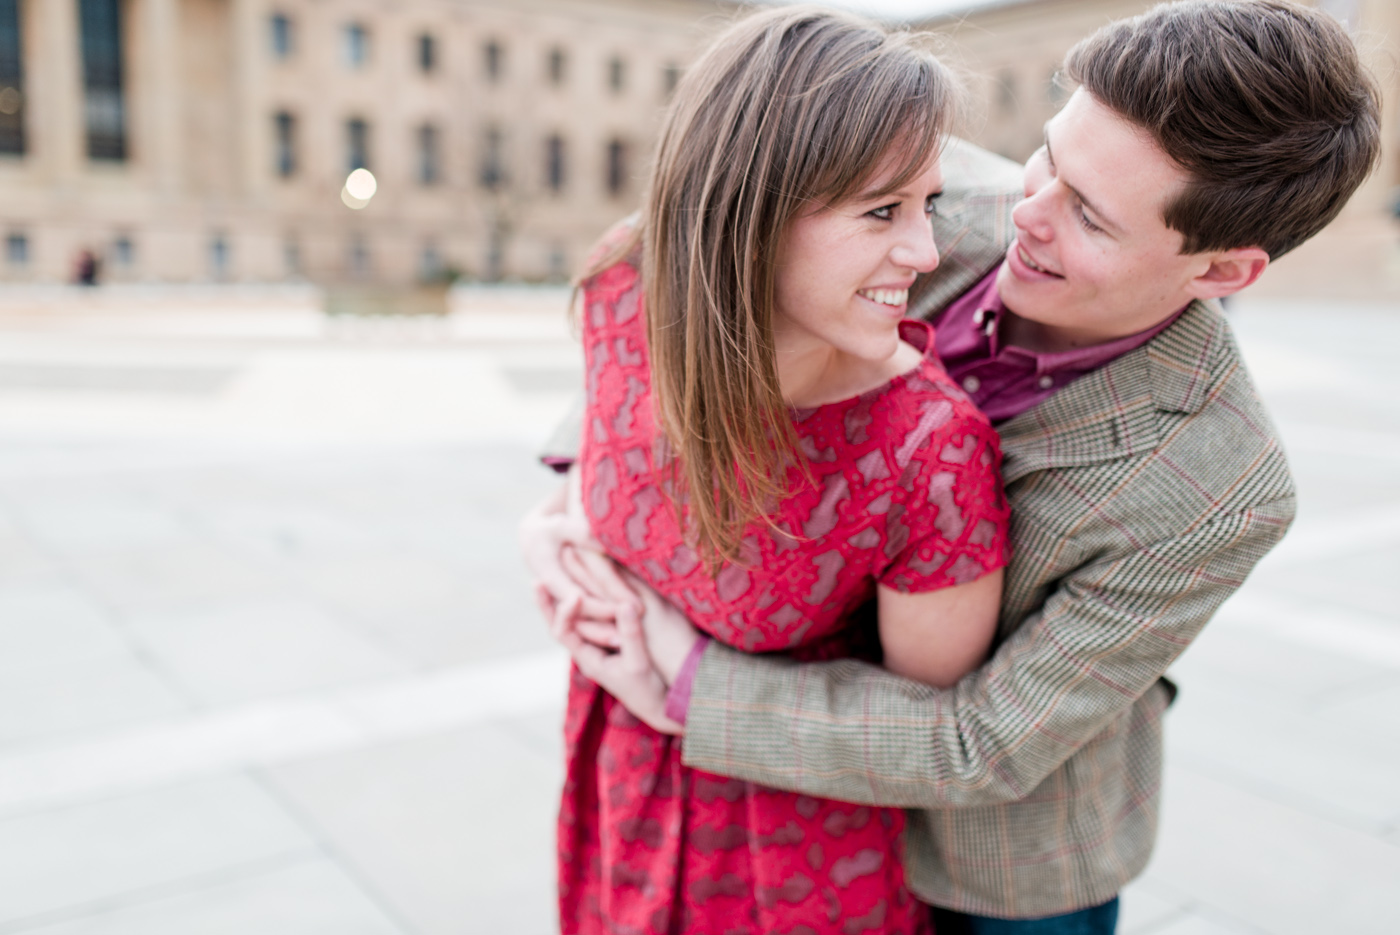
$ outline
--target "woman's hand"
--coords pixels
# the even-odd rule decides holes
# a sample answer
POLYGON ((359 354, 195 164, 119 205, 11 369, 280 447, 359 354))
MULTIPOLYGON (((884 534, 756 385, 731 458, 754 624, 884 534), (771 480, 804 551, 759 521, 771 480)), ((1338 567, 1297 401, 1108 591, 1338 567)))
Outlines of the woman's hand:
POLYGON ((594 539, 583 511, 576 470, 571 470, 568 483, 528 512, 520 523, 519 540, 526 566, 536 580, 549 594, 555 605, 578 600, 582 622, 578 630, 585 638, 601 646, 617 647, 614 622, 619 607, 626 605, 640 611, 638 599, 623 582, 614 564, 601 552, 601 547, 594 539))
POLYGON ((628 711, 662 734, 681 735, 684 727, 666 716, 666 685, 654 666, 646 647, 639 614, 632 604, 623 605, 614 617, 617 650, 606 649, 583 637, 579 630, 580 624, 588 622, 581 613, 582 600, 576 598, 564 603, 555 603, 546 589, 538 585, 537 594, 542 610, 550 620, 551 635, 568 650, 580 672, 614 696, 628 711))
POLYGON ((641 622, 645 646, 659 674, 667 686, 673 684, 683 664, 701 635, 686 616, 645 582, 624 570, 625 583, 640 601, 642 609, 641 622))

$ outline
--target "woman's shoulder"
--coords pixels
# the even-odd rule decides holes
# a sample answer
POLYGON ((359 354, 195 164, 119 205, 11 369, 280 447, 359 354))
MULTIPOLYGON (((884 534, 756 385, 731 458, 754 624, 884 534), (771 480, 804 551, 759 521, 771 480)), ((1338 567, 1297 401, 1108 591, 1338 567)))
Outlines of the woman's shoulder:
POLYGON ((966 463, 976 451, 978 459, 988 464, 999 459, 999 438, 989 419, 952 380, 935 355, 928 355, 897 387, 893 387, 887 408, 889 439, 898 467, 904 469, 912 462, 919 462, 934 468, 951 458, 955 463, 966 463))
POLYGON ((582 295, 582 325, 585 336, 622 325, 629 333, 640 326, 639 312, 641 307, 640 245, 636 232, 636 215, 621 220, 601 237, 591 252, 584 274, 576 284, 582 295))
POLYGON ((603 278, 611 279, 623 274, 629 274, 635 278, 640 267, 641 249, 639 230, 640 217, 636 212, 615 223, 595 242, 584 263, 577 285, 587 291, 603 278))

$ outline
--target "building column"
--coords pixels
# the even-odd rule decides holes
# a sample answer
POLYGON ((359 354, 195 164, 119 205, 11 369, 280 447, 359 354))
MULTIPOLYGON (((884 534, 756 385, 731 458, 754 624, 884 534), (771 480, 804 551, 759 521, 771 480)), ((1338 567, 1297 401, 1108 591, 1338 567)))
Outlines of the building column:
POLYGON ((234 80, 239 186, 243 194, 255 203, 259 201, 265 187, 271 161, 269 127, 271 115, 263 112, 265 100, 263 81, 265 75, 264 4, 261 0, 233 0, 231 31, 234 44, 234 80))
POLYGON ((131 68, 142 71, 139 83, 133 82, 133 91, 141 95, 141 108, 144 114, 140 130, 144 137, 140 150, 152 188, 164 196, 173 196, 182 189, 183 155, 181 124, 181 48, 179 42, 179 13, 177 0, 136 0, 133 18, 142 55, 132 57, 131 68))
POLYGON ((85 122, 83 98, 78 8, 77 0, 24 0, 21 12, 24 34, 24 62, 30 159, 44 180, 52 184, 63 185, 73 182, 83 171, 85 122))

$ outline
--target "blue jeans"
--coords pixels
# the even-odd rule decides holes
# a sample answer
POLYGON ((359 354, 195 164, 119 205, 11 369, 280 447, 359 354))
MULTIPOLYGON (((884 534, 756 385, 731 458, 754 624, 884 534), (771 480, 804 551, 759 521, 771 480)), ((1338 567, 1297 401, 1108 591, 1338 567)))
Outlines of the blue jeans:
POLYGON ((932 907, 931 915, 936 935, 1113 935, 1116 928, 1119 903, 1117 897, 1102 905, 1066 914, 1036 919, 1008 920, 965 914, 932 907))

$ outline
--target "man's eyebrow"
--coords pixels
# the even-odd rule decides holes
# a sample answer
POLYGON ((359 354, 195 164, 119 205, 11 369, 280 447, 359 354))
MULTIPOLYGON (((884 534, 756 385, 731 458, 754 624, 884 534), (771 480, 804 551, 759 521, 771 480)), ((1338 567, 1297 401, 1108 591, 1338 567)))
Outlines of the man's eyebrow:
MULTIPOLYGON (((1063 184, 1078 198, 1080 202, 1099 218, 1101 225, 1122 233, 1124 229, 1115 222, 1077 189, 1061 180, 1061 184, 1063 184)), ((1043 132, 1044 146, 1046 150, 1047 161, 1053 170, 1055 165, 1048 132, 1049 122, 1044 125, 1043 132)))

